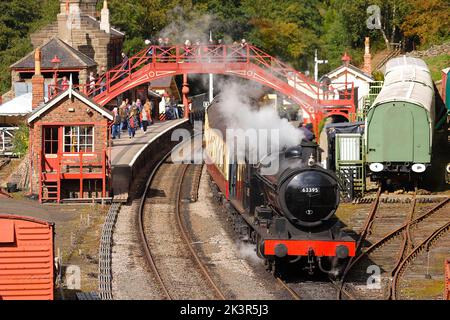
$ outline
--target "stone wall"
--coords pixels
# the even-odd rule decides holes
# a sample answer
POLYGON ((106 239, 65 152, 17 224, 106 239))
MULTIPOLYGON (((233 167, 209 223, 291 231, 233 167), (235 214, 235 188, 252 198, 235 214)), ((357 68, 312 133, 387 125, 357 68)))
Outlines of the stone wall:
POLYGON ((421 51, 413 51, 406 54, 408 56, 419 58, 425 58, 437 56, 443 54, 450 54, 450 42, 445 43, 440 45, 436 45, 432 46, 428 49, 421 51))
POLYGON ((102 30, 99 29, 99 24, 87 16, 81 16, 79 28, 75 28, 69 31, 66 27, 67 23, 67 17, 61 13, 58 17, 58 21, 53 22, 37 32, 31 35, 31 41, 34 47, 35 48, 44 44, 50 40, 51 38, 56 36, 84 54, 96 61, 98 65, 97 73, 104 68, 109 69, 115 66, 111 61, 112 50, 110 48, 110 43, 112 42, 111 35, 102 30))

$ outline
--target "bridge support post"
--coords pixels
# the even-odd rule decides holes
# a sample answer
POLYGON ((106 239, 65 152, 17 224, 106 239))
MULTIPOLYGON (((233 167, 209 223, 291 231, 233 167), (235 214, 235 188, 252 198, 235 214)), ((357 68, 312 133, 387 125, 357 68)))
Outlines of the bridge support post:
POLYGON ((189 114, 190 112, 189 107, 188 96, 190 89, 189 91, 188 77, 186 73, 184 75, 183 73, 183 78, 182 93, 183 97, 184 113, 184 118, 187 119, 189 118, 189 114))

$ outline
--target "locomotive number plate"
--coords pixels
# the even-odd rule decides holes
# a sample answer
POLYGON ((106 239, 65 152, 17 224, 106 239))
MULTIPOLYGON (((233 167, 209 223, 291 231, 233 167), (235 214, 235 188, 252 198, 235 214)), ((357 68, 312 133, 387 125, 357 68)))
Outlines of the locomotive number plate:
POLYGON ((303 193, 318 193, 320 192, 320 188, 316 187, 304 187, 299 190, 303 193))

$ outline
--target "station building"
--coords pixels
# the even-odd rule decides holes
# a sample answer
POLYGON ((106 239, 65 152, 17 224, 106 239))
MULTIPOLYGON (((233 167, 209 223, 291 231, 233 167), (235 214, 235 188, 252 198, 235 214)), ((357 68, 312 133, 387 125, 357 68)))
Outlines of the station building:
POLYGON ((56 20, 34 33, 30 35, 33 51, 22 59, 10 66, 12 82, 10 91, 4 95, 2 101, 6 102, 24 94, 32 92, 31 79, 34 73, 33 58, 33 53, 35 49, 40 48, 42 53, 42 73, 44 77, 47 91, 48 85, 54 84, 56 76, 59 86, 63 77, 72 77, 74 84, 88 84, 89 73, 100 74, 120 63, 125 34, 110 25, 108 4, 105 0, 100 15, 96 10, 97 0, 60 0, 60 11, 56 20))
POLYGON ((38 47, 35 57, 36 72, 32 79, 33 85, 33 111, 28 115, 27 122, 30 128, 30 151, 31 193, 38 194, 40 202, 53 201, 59 202, 64 199, 104 198, 108 196, 111 170, 110 151, 110 124, 113 119, 112 113, 98 105, 70 85, 68 89, 64 91, 47 103, 44 102, 44 79, 40 71, 40 51, 38 47))

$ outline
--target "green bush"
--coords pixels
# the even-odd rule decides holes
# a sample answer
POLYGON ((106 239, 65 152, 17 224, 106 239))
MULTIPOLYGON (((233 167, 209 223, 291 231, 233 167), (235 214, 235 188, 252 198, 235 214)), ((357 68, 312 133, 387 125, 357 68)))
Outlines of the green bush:
POLYGON ((15 133, 13 140, 13 152, 19 156, 22 156, 27 153, 29 144, 29 127, 23 123, 15 133))

